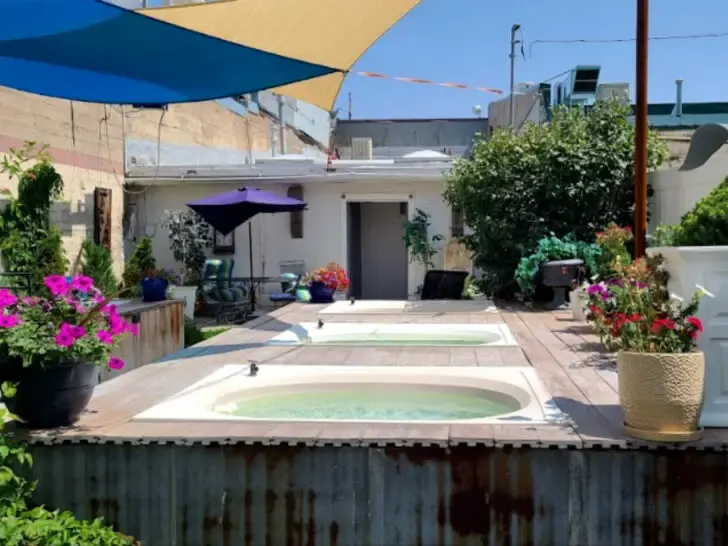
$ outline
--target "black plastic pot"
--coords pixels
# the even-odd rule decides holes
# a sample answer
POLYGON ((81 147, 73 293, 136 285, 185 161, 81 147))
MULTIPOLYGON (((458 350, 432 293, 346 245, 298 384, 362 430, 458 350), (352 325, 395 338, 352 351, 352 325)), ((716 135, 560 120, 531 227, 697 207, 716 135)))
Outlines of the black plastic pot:
POLYGON ((8 410, 22 420, 18 425, 24 428, 35 429, 55 428, 72 425, 79 420, 81 414, 87 407, 99 378, 99 370, 94 364, 84 363, 64 363, 45 368, 38 366, 23 367, 17 360, 0 362, 0 380, 18 383, 15 396, 3 400, 8 410))

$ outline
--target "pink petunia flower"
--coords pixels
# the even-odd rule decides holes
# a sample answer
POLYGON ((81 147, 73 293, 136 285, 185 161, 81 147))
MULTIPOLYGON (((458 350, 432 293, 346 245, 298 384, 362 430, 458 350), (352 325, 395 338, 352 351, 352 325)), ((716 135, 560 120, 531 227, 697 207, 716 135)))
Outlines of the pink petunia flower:
POLYGON ((88 293, 93 290, 94 286, 94 282, 92 278, 84 275, 80 275, 73 278, 71 282, 71 289, 76 290, 83 293, 88 293))
POLYGON ((74 339, 70 332, 64 331, 60 331, 55 337, 56 344, 62 347, 68 348, 72 346, 75 340, 74 339))
POLYGON ((70 328, 70 332, 72 336, 75 340, 79 339, 85 336, 86 334, 86 329, 82 326, 78 325, 80 326, 73 326, 70 328))
POLYGON ((7 329, 13 328, 23 323, 22 322, 19 317, 15 313, 10 315, 0 315, 0 328, 7 329))
POLYGON ((7 289, 0 289, 0 308, 2 308, 15 305, 19 299, 14 294, 7 289))
POLYGON ((121 359, 116 357, 111 357, 108 362, 108 367, 111 369, 116 370, 120 370, 125 366, 125 362, 121 359))
POLYGON ((50 275, 43 280, 45 285, 55 297, 65 296, 69 290, 69 284, 64 276, 56 275, 50 275))
POLYGON ((138 337, 139 333, 139 325, 134 323, 131 323, 129 327, 131 333, 133 337, 138 337))
POLYGON ((103 330, 97 332, 97 337, 100 342, 106 344, 111 344, 113 341, 113 337, 111 333, 107 331, 103 330))
POLYGON ((113 335, 121 335, 130 331, 129 323, 128 323, 118 315, 113 315, 109 317, 109 329, 113 335))

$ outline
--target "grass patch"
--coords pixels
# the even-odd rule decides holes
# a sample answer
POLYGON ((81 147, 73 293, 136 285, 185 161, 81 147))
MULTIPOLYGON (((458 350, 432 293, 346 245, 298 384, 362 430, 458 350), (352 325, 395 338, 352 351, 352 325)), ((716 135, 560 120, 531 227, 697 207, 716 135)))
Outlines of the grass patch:
POLYGON ((185 318, 185 333, 184 337, 185 341, 185 348, 192 346, 212 338, 229 330, 229 327, 209 328, 202 329, 192 320, 185 318))

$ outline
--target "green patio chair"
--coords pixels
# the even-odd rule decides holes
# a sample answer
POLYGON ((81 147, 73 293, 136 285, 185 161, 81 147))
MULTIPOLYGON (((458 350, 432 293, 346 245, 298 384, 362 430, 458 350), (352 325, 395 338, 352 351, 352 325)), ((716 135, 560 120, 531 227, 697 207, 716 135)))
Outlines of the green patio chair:
POLYGON ((207 259, 203 271, 203 299, 207 307, 212 308, 218 322, 224 319, 228 322, 244 321, 252 311, 247 291, 244 287, 235 285, 231 281, 233 271, 235 263, 235 259, 207 259))

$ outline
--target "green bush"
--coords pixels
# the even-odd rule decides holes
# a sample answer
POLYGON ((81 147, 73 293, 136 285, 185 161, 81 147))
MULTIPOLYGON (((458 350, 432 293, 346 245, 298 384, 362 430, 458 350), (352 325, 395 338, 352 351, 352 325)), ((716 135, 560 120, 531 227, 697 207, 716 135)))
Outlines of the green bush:
POLYGON ((102 291, 105 296, 114 297, 117 295, 119 289, 118 282, 113 271, 113 263, 111 252, 105 246, 96 243, 90 240, 85 240, 82 246, 82 263, 81 270, 83 274, 93 279, 96 286, 102 291))
POLYGON ((672 246, 719 246, 728 245, 728 176, 723 181, 706 196, 698 202, 692 210, 684 215, 673 236, 672 246))
MULTIPOLYGON (((536 251, 539 240, 553 232, 558 238, 573 233, 578 241, 592 241, 595 233, 613 222, 619 225, 631 225, 633 221, 634 186, 634 127, 628 120, 629 108, 613 101, 597 103, 588 114, 579 109, 557 108, 550 123, 538 126, 530 125, 517 134, 507 129, 497 131, 489 139, 476 142, 471 159, 459 159, 447 175, 444 196, 451 205, 461 211, 472 233, 461 238, 473 253, 474 265, 483 271, 486 293, 510 296, 514 288, 514 272, 520 260, 536 251)), ((656 170, 668 156, 668 149, 655 132, 649 132, 648 168, 656 170)))
POLYGON ((60 231, 50 223, 50 212, 53 202, 61 197, 63 190, 63 180, 52 164, 50 156, 46 153, 44 148, 36 149, 35 143, 28 143, 19 150, 11 149, 2 161, 1 171, 18 180, 17 198, 5 191, 5 196, 9 202, 0 215, 0 249, 4 269, 9 272, 18 272, 29 273, 35 290, 41 289, 44 276, 55 274, 65 274, 68 267, 60 231), (37 161, 34 165, 26 167, 31 160, 37 161))
POLYGON ((139 243, 127 263, 123 275, 123 283, 125 291, 133 295, 138 295, 140 288, 140 284, 146 273, 157 268, 156 260, 153 253, 152 239, 149 237, 144 237, 139 243))

